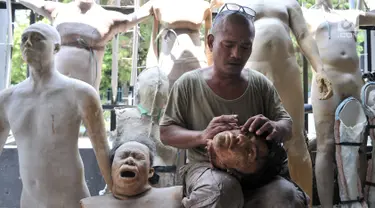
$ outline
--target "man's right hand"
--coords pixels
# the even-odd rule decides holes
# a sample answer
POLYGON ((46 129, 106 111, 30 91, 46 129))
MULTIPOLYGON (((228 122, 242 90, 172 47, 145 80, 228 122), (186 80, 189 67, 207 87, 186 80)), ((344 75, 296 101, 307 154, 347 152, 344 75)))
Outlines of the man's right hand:
POLYGON ((207 144, 208 142, 209 141, 213 139, 215 135, 221 132, 230 130, 237 129, 239 128, 237 124, 238 120, 238 115, 221 115, 223 116, 215 117, 213 118, 208 125, 206 129, 202 132, 201 137, 200 135, 203 144, 207 144))

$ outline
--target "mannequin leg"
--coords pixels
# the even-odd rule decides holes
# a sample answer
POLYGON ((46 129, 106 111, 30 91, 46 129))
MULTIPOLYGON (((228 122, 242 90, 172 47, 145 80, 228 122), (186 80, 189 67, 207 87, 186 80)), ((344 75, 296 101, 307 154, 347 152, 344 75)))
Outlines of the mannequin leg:
POLYGON ((334 93, 333 97, 327 100, 319 100, 319 91, 316 85, 315 79, 313 79, 312 84, 312 101, 314 116, 315 125, 317 140, 317 150, 315 166, 315 171, 317 187, 319 197, 322 208, 333 208, 334 184, 334 163, 335 159, 334 132, 335 112, 336 108, 340 102, 339 94, 334 93))
POLYGON ((275 84, 281 98, 283 104, 285 108, 292 118, 293 122, 292 133, 292 138, 284 143, 288 156, 288 162, 289 172, 292 180, 298 184, 306 193, 311 199, 313 194, 312 185, 312 178, 313 178, 311 157, 308 151, 304 133, 304 107, 303 98, 302 85, 299 73, 290 73, 283 79, 282 86, 276 83, 275 84))

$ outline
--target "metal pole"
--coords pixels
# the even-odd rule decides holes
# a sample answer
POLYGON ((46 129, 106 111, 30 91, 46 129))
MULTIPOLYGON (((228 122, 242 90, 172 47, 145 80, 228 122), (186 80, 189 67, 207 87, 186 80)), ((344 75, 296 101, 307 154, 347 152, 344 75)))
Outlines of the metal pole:
MULTIPOLYGON (((138 24, 134 26, 133 32, 133 36, 132 55, 132 69, 131 73, 130 86, 134 86, 135 83, 137 78, 138 71, 137 68, 138 70, 137 64, 138 66, 138 46, 139 42, 138 29, 138 24)), ((134 3, 134 12, 137 12, 140 5, 140 4, 139 0, 135 0, 134 3)))
POLYGON ((7 0, 6 3, 8 18, 8 28, 7 33, 8 31, 7 39, 6 44, 7 42, 6 51, 6 61, 5 68, 6 72, 5 77, 5 87, 8 88, 10 84, 11 70, 12 65, 11 64, 11 52, 13 44, 12 22, 12 15, 11 0, 7 0))
POLYGON ((372 59, 371 38, 371 31, 372 30, 368 29, 366 31, 366 37, 367 41, 366 39, 367 53, 367 70, 368 72, 372 72, 372 59))
MULTIPOLYGON (((119 39, 119 34, 116 34, 112 41, 112 62, 111 79, 112 95, 111 100, 112 98, 112 104, 114 104, 117 102, 118 78, 118 63, 119 39)), ((116 6, 120 7, 121 6, 121 2, 120 0, 116 0, 116 6)))
MULTIPOLYGON (((303 59, 303 85, 304 99, 304 103, 307 104, 308 102, 308 62, 305 56, 302 55, 303 59)), ((305 130, 308 131, 308 113, 304 113, 305 121, 305 130)))

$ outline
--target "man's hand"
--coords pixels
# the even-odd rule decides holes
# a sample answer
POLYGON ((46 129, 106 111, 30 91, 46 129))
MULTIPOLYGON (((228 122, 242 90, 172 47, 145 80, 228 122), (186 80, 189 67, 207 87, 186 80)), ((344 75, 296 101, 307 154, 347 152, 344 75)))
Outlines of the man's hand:
POLYGON ((245 124, 241 127, 241 131, 244 132, 250 132, 254 133, 254 131, 256 135, 267 135, 266 140, 272 140, 277 142, 281 142, 280 139, 283 138, 282 132, 276 122, 270 120, 261 114, 259 114, 248 119, 245 124))
POLYGON ((316 81, 319 89, 320 97, 319 99, 322 100, 326 100, 332 97, 333 95, 332 84, 327 77, 327 76, 323 70, 322 70, 316 74, 316 81))
POLYGON ((212 140, 216 134, 220 133, 221 132, 238 128, 237 121, 238 123, 238 116, 236 115, 221 115, 223 116, 215 117, 213 118, 208 125, 206 129, 202 132, 201 137, 203 143, 207 144, 209 140, 212 140))

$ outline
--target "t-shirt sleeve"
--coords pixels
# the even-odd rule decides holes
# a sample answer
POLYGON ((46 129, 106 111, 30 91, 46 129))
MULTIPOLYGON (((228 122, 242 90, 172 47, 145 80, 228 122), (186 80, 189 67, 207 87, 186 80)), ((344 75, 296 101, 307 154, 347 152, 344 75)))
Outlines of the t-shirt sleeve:
POLYGON ((186 128, 186 115, 188 103, 188 89, 187 91, 188 86, 186 86, 186 82, 184 80, 178 79, 173 85, 169 95, 166 107, 164 111, 164 113, 160 121, 160 126, 177 125, 186 128))
POLYGON ((271 120, 277 121, 282 120, 292 120, 290 116, 286 110, 285 109, 282 103, 279 95, 276 89, 270 80, 266 79, 264 84, 265 90, 263 90, 267 93, 263 94, 266 106, 266 114, 265 116, 271 120))

